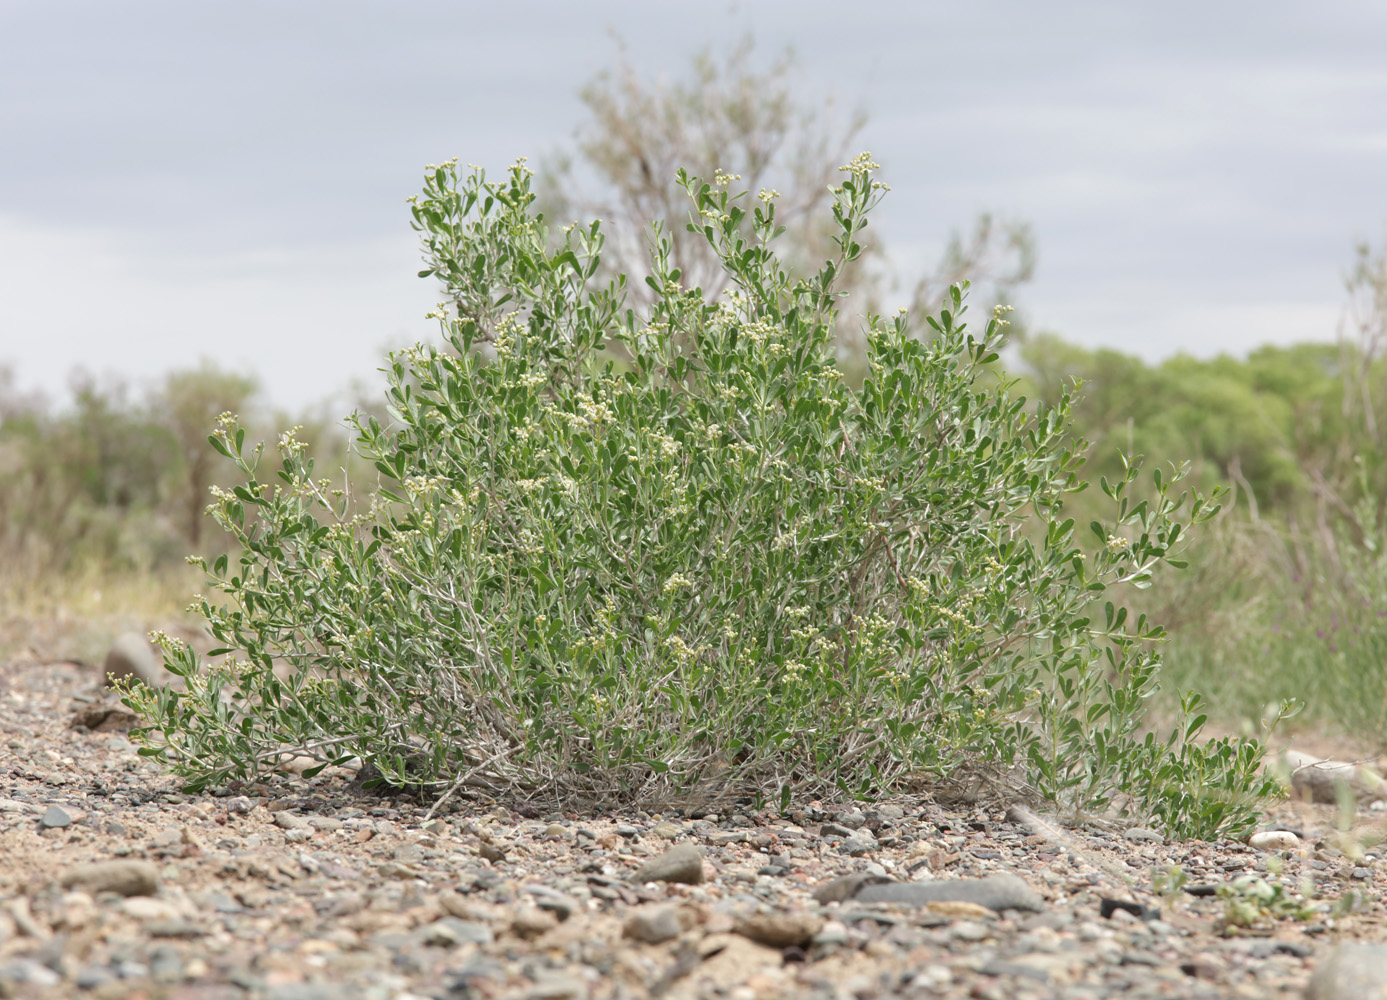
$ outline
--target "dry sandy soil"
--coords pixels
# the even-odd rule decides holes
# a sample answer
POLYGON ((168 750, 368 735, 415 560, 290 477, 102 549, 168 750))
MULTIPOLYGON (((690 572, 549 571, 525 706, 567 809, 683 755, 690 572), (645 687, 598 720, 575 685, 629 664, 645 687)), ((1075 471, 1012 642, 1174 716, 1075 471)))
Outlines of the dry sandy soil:
MULTIPOLYGON (((189 796, 135 752, 93 666, 53 659, 54 642, 39 631, 0 659, 0 997, 334 998, 489 997, 527 998, 770 997, 1301 997, 1319 967, 1318 997, 1363 997, 1373 974, 1353 985, 1353 962, 1387 965, 1387 951, 1335 952, 1339 942, 1384 942, 1386 864, 1376 849, 1354 859, 1333 846, 1337 808, 1285 801, 1272 807, 1263 829, 1289 831, 1275 850, 1234 843, 1171 842, 1129 824, 1096 822, 1055 832, 1002 805, 958 808, 919 795, 880 803, 804 802, 781 813, 743 808, 592 815, 538 811, 521 803, 461 798, 427 822, 423 803, 365 794, 344 776, 276 777, 259 784, 189 796), (1309 905, 1302 915, 1251 906, 1245 926, 1229 926, 1229 893, 1242 880, 1244 901, 1257 886, 1309 905), (1152 874, 1174 865, 1187 881, 1159 894, 1152 874)), ((1382 815, 1362 803, 1356 823, 1382 815)))

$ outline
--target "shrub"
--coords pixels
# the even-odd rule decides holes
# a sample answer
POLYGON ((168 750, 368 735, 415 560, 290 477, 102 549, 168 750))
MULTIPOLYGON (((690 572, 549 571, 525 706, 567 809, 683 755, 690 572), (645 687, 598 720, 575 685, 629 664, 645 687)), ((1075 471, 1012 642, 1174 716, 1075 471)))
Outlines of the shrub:
POLYGON ((860 253, 860 234, 884 191, 865 156, 853 160, 833 196, 837 254, 811 281, 793 281, 775 256, 776 195, 732 196, 726 174, 709 183, 680 175, 693 204, 691 228, 714 248, 731 280, 719 302, 681 284, 664 232, 654 229, 648 314, 623 309, 624 280, 595 287, 603 238, 598 224, 568 227, 556 241, 533 210, 530 172, 519 163, 498 183, 448 164, 432 169, 412 210, 429 266, 451 299, 437 313, 448 348, 419 347, 391 356, 391 427, 357 417, 358 445, 383 478, 369 505, 320 479, 292 432, 281 438, 275 476, 260 478, 259 459, 229 414, 210 441, 249 481, 217 499, 212 512, 243 548, 237 564, 219 558, 210 572, 231 603, 197 605, 230 658, 214 666, 168 641, 168 666, 187 679, 187 692, 128 690, 126 702, 146 717, 142 751, 169 764, 194 786, 257 773, 290 751, 329 763, 360 755, 393 783, 451 789, 469 783, 509 792, 627 803, 701 794, 876 794, 983 773, 1021 781, 1030 793, 1072 810, 1118 806, 1160 816, 1173 831, 1206 834, 1249 824, 1261 748, 1254 742, 1194 744, 1202 719, 1185 720, 1169 740, 1137 739, 1143 700, 1156 688, 1158 627, 1105 599, 1116 584, 1145 585, 1211 503, 1155 474, 1153 500, 1130 501, 1136 469, 1104 487, 1118 515, 1085 552, 1063 510, 1082 459, 1065 440, 1070 397, 1032 412, 993 371, 1005 324, 1000 309, 977 336, 963 324, 965 285, 920 337, 903 314, 868 324, 869 374, 860 392, 845 386, 834 362, 835 276, 860 253), (1212 811, 1199 787, 1226 789, 1212 811))

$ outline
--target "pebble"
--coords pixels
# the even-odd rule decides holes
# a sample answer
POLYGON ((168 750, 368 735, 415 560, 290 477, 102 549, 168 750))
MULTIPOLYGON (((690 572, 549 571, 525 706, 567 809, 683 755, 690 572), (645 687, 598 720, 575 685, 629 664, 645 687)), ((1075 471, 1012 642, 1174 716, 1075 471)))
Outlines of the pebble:
POLYGON ((741 919, 736 926, 736 932, 760 944, 779 948, 796 947, 808 945, 822 929, 826 919, 820 914, 801 910, 793 911, 781 911, 752 914, 741 919))
POLYGON ((1138 827, 1134 827, 1125 831, 1124 836, 1126 840, 1136 843, 1149 843, 1164 844, 1165 838, 1159 833, 1149 829, 1138 827))
POLYGON ((514 932, 523 937, 535 937, 557 927, 560 921, 555 914, 532 904, 526 904, 517 908, 512 918, 511 927, 514 932))
POLYGON ((1311 978, 1306 995, 1307 1000, 1380 1000, 1387 997, 1387 944, 1343 943, 1335 946, 1319 964, 1311 978))
POLYGON ((868 885, 890 882, 891 880, 883 875, 878 875, 867 873, 856 873, 831 880, 818 886, 813 892, 813 898, 818 902, 824 904, 852 899, 861 888, 868 885))
POLYGON ((849 836, 842 844, 840 850, 850 856, 857 857, 877 851, 879 847, 877 840, 870 830, 862 829, 849 836))
POLYGON ((980 922, 968 920, 960 920, 950 925, 948 932, 951 939, 968 942, 979 942, 991 937, 993 932, 989 926, 980 922))
POLYGON ((63 888, 79 888, 93 895, 102 892, 113 892, 123 896, 150 896, 159 890, 160 878, 157 868, 150 862, 138 860, 117 860, 81 865, 61 875, 60 883, 63 888))
POLYGON ((1050 979, 1050 974, 1044 969, 1025 963, 994 958, 981 966, 978 971, 985 975, 1000 976, 1008 976, 1033 980, 1046 984, 1050 979))
POLYGON ((531 885, 525 887, 524 892, 533 897, 535 904, 542 909, 553 913, 559 921, 567 921, 579 907, 579 903, 570 896, 549 887, 541 885, 531 885))
POLYGON ((881 882, 863 885, 851 897, 858 902, 888 902, 919 906, 930 903, 948 901, 970 902, 994 910, 1012 909, 1038 911, 1045 908, 1044 900, 1017 875, 1003 874, 977 879, 941 879, 925 882, 881 882))
POLYGON ((862 827, 867 821, 867 815, 861 810, 855 808, 838 814, 837 818, 837 822, 851 830, 856 830, 862 827))
POLYGON ((674 904, 648 904, 632 911, 627 918, 623 930, 624 936, 632 939, 651 944, 658 944, 677 937, 683 930, 678 906, 674 904))
POLYGON ((520 1000, 575 1000, 589 995, 587 984, 576 976, 552 975, 541 975, 535 984, 519 994, 520 1000))
POLYGON ((290 831, 309 829, 309 824, 307 820, 289 811, 278 811, 272 814, 275 825, 282 829, 290 831))
POLYGON ((704 882, 703 851, 694 844, 682 843, 674 846, 657 858, 650 860, 634 873, 632 880, 637 883, 657 882, 661 881, 691 884, 698 884, 704 882))
POLYGON ((1293 832, 1277 830, 1278 831, 1264 831, 1253 834, 1248 842, 1251 847, 1263 850, 1294 850, 1300 847, 1300 840, 1293 832))
POLYGON ((40 819, 40 826, 46 829, 67 828, 72 822, 72 818, 68 812, 59 806, 53 805, 48 808, 40 819))
POLYGON ((812 939, 813 945, 826 946, 835 946, 845 944, 848 940, 848 928, 840 921, 831 919, 826 921, 812 939))

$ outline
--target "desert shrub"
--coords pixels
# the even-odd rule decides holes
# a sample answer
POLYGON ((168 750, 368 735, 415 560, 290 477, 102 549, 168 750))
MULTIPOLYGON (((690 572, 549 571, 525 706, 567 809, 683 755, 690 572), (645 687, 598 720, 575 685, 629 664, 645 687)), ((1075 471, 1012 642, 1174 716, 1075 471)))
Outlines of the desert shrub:
POLYGON ((869 374, 860 392, 846 386, 834 363, 835 275, 860 253, 859 235, 884 191, 865 156, 851 162, 834 194, 835 255, 812 280, 792 280, 775 255, 776 194, 732 195, 732 177, 680 178, 692 200, 691 227, 717 252, 731 282, 717 302, 682 284, 663 231, 654 229, 648 312, 623 309, 624 280, 599 285, 600 226, 569 227, 556 250, 532 204, 530 171, 518 164, 499 182, 449 164, 431 169, 413 211, 428 263, 450 297, 437 313, 447 348, 417 347, 390 359, 391 427, 358 417, 359 447, 383 477, 370 505, 355 506, 351 485, 317 480, 302 444, 286 433, 270 473, 229 414, 210 440, 248 480, 218 497, 214 514, 243 550, 209 567, 228 604, 197 603, 230 658, 212 665, 167 640, 169 666, 187 679, 187 692, 128 690, 126 702, 145 716, 143 748, 197 786, 258 773, 289 751, 332 762, 360 755, 393 783, 447 789, 470 783, 520 794, 631 802, 696 794, 882 793, 986 772, 1067 809, 1123 808, 1161 817, 1173 831, 1204 834, 1247 826, 1261 783, 1257 742, 1195 743, 1202 718, 1184 719, 1170 738, 1138 737, 1143 701, 1157 686, 1159 628, 1106 600, 1116 583, 1147 584, 1211 504, 1156 474, 1150 501, 1129 502, 1135 467, 1104 487, 1116 516, 1085 546, 1064 514, 1065 497, 1080 488, 1078 452, 1065 444, 1070 398, 1032 410, 993 374, 1004 325, 1000 310, 976 335, 964 325, 965 285, 918 336, 904 313, 868 324, 869 374))

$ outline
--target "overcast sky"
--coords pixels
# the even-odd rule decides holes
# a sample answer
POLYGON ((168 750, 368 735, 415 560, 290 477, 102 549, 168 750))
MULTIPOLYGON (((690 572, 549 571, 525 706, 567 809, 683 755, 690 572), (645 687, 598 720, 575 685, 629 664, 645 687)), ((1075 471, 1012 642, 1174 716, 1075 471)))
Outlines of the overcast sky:
POLYGON ((863 138, 894 189, 877 219, 902 269, 927 265, 949 233, 985 210, 1032 222, 1038 239, 1039 269, 1017 302, 1034 326, 1158 359, 1183 349, 1202 355, 1334 335, 1355 241, 1381 241, 1387 216, 1387 5, 1380 2, 1137 3, 746 0, 738 7, 629 0, 462 2, 175 2, 0 0, 0 364, 59 399, 74 366, 140 381, 205 358, 259 374, 272 401, 297 407, 375 374, 386 346, 430 335, 435 286, 421 279, 405 198, 419 189, 424 165, 454 156, 499 170, 520 154, 536 159, 568 142, 584 115, 575 90, 612 59, 614 27, 648 73, 680 74, 695 50, 751 31, 767 61, 788 44, 799 54, 806 99, 829 95, 872 116, 863 138))

